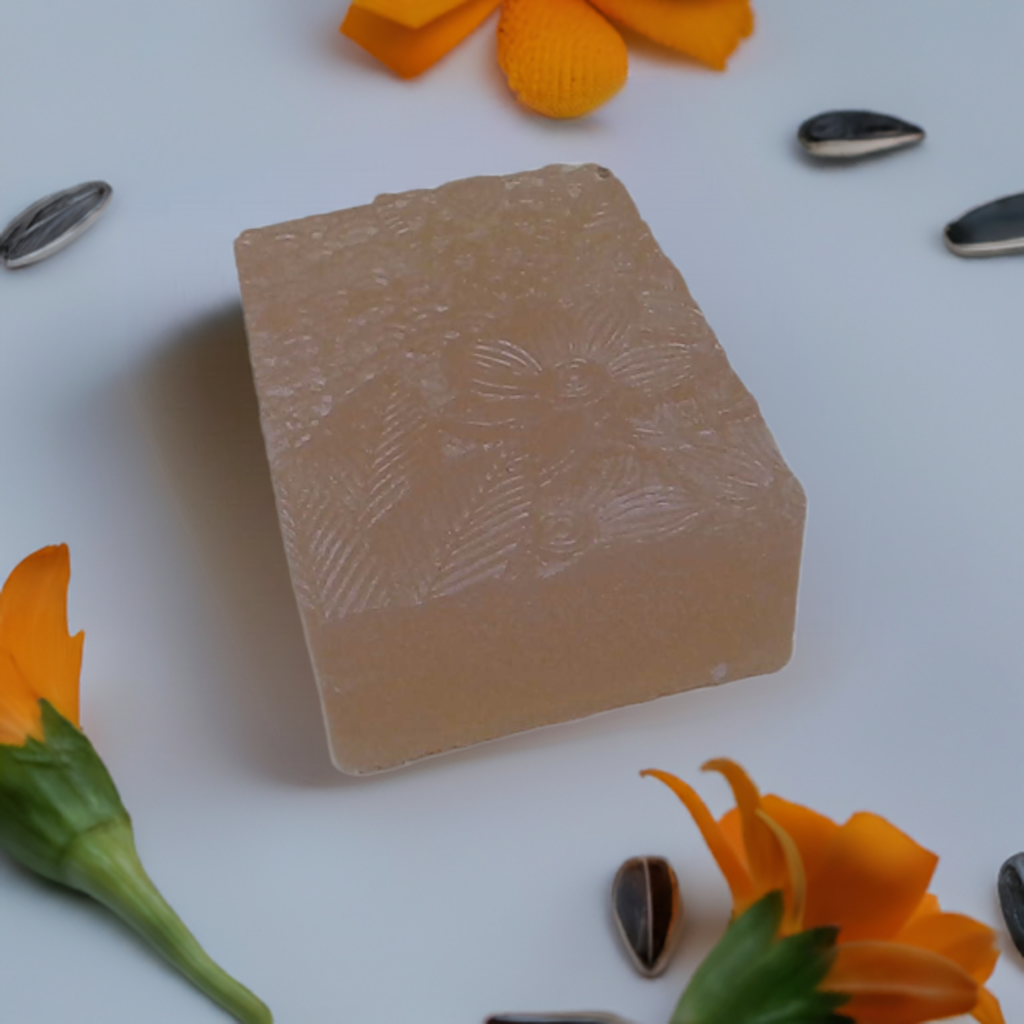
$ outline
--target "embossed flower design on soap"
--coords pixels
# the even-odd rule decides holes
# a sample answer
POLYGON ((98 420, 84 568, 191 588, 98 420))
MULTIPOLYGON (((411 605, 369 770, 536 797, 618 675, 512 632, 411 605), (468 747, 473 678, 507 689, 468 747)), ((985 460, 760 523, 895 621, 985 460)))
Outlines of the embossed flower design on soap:
POLYGON ((346 438, 345 458, 331 458, 329 472, 296 498, 306 520, 317 524, 311 549, 300 552, 311 590, 299 598, 330 620, 385 607, 409 607, 456 595, 479 585, 554 577, 594 553, 665 540, 696 526, 701 485, 679 466, 676 449, 699 430, 693 348, 669 335, 656 336, 644 329, 633 300, 610 294, 603 302, 587 296, 501 318, 469 319, 451 332, 426 361, 373 374, 340 401, 313 431, 304 451, 335 450, 338 438, 346 438), (428 390, 426 372, 436 366, 437 386, 428 390))
POLYGON ((470 335, 452 343, 445 352, 446 373, 456 396, 446 410, 445 427, 460 437, 484 443, 522 441, 545 480, 598 453, 639 449, 641 440, 634 422, 688 383, 692 372, 688 348, 677 340, 642 337, 631 321, 628 301, 613 298, 584 306, 542 308, 512 324, 490 323, 475 326, 470 335))

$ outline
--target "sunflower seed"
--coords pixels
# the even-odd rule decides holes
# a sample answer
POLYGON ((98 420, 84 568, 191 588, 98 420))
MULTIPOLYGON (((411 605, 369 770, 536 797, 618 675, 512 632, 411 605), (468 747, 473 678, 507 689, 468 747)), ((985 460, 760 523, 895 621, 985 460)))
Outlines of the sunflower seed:
POLYGON ((619 869, 612 884, 612 906, 616 927, 631 960, 638 971, 646 977, 655 977, 664 971, 675 948, 682 914, 677 880, 671 865, 663 858, 654 856, 628 858, 619 869))
POLYGON ((1005 861, 999 872, 997 885, 1000 904, 1009 935, 1020 953, 1024 956, 1024 853, 1019 853, 1005 861))
POLYGON ((581 1011, 577 1012, 529 1013, 509 1013, 495 1015, 487 1018, 486 1024, 631 1024, 629 1022, 615 1014, 598 1011, 581 1011))
POLYGON ((0 260, 10 269, 27 266, 47 258, 67 246, 89 228, 99 216, 112 196, 112 187, 103 181, 91 181, 47 196, 33 204, 16 217, 0 235, 0 260))
POLYGON ((971 209, 945 227, 944 236, 947 247, 955 254, 966 257, 992 256, 1024 252, 1024 193, 1001 198, 971 209))
POLYGON ((905 147, 921 142, 925 136, 924 129, 893 116, 858 110, 839 110, 820 114, 805 121, 798 130, 799 143, 810 153, 821 158, 855 158, 905 147))

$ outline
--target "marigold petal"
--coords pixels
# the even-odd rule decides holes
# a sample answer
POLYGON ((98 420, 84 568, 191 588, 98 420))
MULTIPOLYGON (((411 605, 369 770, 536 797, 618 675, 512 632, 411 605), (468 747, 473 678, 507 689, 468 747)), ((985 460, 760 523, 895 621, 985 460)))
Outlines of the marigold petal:
POLYGON ((678 797, 690 813, 727 883, 732 894, 735 914, 741 913, 754 901, 756 896, 752 880, 745 867, 740 862, 721 829, 700 797, 689 785, 670 773, 657 770, 645 770, 640 775, 655 778, 667 785, 678 797))
POLYGON ((415 29, 423 26, 463 4, 466 0, 355 0, 351 6, 356 7, 403 26, 415 29))
POLYGON ((719 819, 719 826, 724 836, 736 855, 738 859, 749 872, 743 840, 742 825, 742 818, 737 808, 732 808, 719 819))
POLYGON ((760 792, 741 766, 728 759, 712 759, 702 766, 703 771, 717 771, 725 777, 732 790, 741 819, 744 845, 749 872, 759 897, 773 890, 785 888, 789 881, 786 860, 779 842, 773 831, 757 813, 761 806, 760 792))
POLYGON ((0 647, 0 744, 21 746, 29 735, 41 741, 43 734, 39 696, 31 688, 7 651, 0 647))
POLYGON ((890 939, 899 931, 924 898, 939 859, 879 815, 858 812, 833 834, 809 892, 804 926, 834 925, 841 928, 839 942, 867 939, 890 939))
POLYGON ((743 39, 753 33, 754 17, 749 0, 592 0, 594 5, 616 21, 662 45, 672 48, 716 70, 724 70, 728 59, 743 39))
POLYGON ((851 1017, 859 1024, 913 1024, 971 1012, 979 1001, 980 988, 975 980, 956 963, 931 951, 894 942, 862 941, 838 945, 835 962, 821 986, 822 990, 844 993, 851 998, 838 1010, 842 1015, 851 1017))
POLYGON ((982 984, 991 976, 999 956, 995 932, 985 924, 965 915, 953 913, 936 913, 928 915, 917 915, 894 936, 894 941, 927 949, 954 961, 982 984))
POLYGON ((350 7, 340 31, 401 77, 408 78, 415 77, 433 65, 470 34, 498 7, 501 0, 470 0, 420 28, 409 28, 356 5, 350 7))
POLYGON ((1006 1024, 999 1002, 988 989, 982 988, 979 992, 977 1003, 971 1012, 972 1016, 982 1024, 1006 1024))
POLYGON ((927 893, 905 923, 904 927, 906 927, 920 918, 928 915, 940 913, 941 909, 938 898, 932 893, 927 893))
POLYGON ((505 0, 498 32, 498 60, 512 91, 524 105, 551 118, 572 118, 590 113, 613 97, 623 87, 628 75, 628 58, 625 43, 616 29, 584 0, 505 0))
MULTIPOLYGON (((66 718, 77 726, 79 719, 79 682, 84 633, 68 636, 66 609, 67 588, 70 576, 70 559, 66 545, 47 547, 28 556, 12 571, 0 593, 0 650, 6 652, 24 683, 37 698, 45 698, 66 718)), ((9 681, 10 671, 0 676, 0 717, 7 717, 9 700, 12 708, 19 699, 17 686, 9 681)))
POLYGON ((809 886, 813 886, 814 875, 823 862, 828 843, 840 826, 827 817, 804 806, 790 802, 772 793, 762 797, 761 805, 763 810, 789 834, 800 853, 809 886))
POLYGON ((785 858, 787 877, 787 883, 784 891, 786 907, 783 929, 785 933, 790 934, 801 930, 806 898, 807 885, 804 867, 799 851, 791 836, 761 808, 756 814, 771 829, 777 840, 785 858))

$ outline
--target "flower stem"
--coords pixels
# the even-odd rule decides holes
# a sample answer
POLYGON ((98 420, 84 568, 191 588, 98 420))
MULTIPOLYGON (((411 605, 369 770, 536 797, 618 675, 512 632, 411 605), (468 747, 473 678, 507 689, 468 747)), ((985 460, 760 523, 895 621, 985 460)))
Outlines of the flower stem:
POLYGON ((196 986, 244 1024, 272 1024, 273 1018, 268 1008, 250 991, 229 975, 212 960, 156 888, 139 860, 130 823, 124 819, 105 823, 79 835, 68 849, 64 866, 66 883, 101 902, 132 926, 196 986))

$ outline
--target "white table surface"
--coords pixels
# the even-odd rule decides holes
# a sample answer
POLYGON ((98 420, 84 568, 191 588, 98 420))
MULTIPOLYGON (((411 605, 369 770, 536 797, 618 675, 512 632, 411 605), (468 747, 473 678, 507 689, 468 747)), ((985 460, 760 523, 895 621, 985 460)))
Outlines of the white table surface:
MULTIPOLYGON (((423 79, 401 83, 336 34, 346 0, 62 0, 6 2, 2 16, 4 98, 0 103, 0 221, 47 192, 98 176, 115 185, 115 201, 96 229, 50 262, 0 278, 0 575, 42 544, 67 540, 72 551, 71 625, 87 630, 83 723, 121 786, 149 872, 213 955, 270 1003, 280 1024, 476 1024, 492 1010, 611 1008, 643 1024, 661 1024, 728 915, 727 891, 689 818, 667 790, 636 772, 657 765, 693 780, 716 812, 731 805, 724 782, 697 770, 710 755, 738 758, 761 785, 841 819, 858 808, 881 812, 942 856, 934 887, 945 904, 1000 926, 993 882, 1001 860, 1024 847, 1024 793, 1021 788, 1024 477, 1024 257, 964 262, 943 250, 942 224, 974 204, 1024 188, 1024 6, 1017 0, 761 0, 758 30, 721 77, 637 42, 629 87, 610 105, 583 123, 550 123, 513 104, 494 62, 493 22, 423 79), (506 173, 554 162, 599 161, 615 170, 683 274, 810 496, 795 656, 785 671, 525 735, 372 779, 346 779, 332 770, 281 548, 247 366, 231 242, 242 229, 367 202, 372 196, 480 173, 506 173), (624 857, 650 851, 673 858, 689 910, 683 952, 657 982, 636 977, 615 944, 605 898, 612 873, 624 857), (843 105, 879 109, 924 124, 930 136, 919 148, 847 168, 815 166, 796 151, 793 132, 806 116, 843 105)), ((227 1019, 98 906, 35 879, 3 858, 0 862, 0 981, 4 1020, 214 1024, 227 1019)), ((1024 1013, 1022 963, 1007 940, 993 984, 1011 1021, 1024 1013)))

